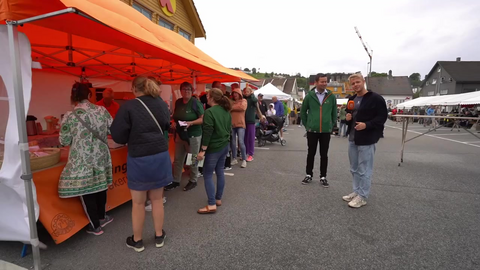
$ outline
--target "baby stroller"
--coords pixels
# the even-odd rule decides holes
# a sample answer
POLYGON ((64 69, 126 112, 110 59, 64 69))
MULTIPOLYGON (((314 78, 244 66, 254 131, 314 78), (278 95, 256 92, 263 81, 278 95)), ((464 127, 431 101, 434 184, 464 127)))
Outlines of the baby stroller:
POLYGON ((266 119, 268 123, 267 130, 263 129, 261 124, 259 124, 256 128, 256 135, 258 142, 258 146, 260 147, 265 146, 267 141, 272 142, 270 143, 276 142, 280 142, 282 146, 286 146, 286 141, 287 140, 283 139, 281 141, 279 132, 283 127, 285 122, 285 118, 284 117, 272 116, 267 116, 266 119))

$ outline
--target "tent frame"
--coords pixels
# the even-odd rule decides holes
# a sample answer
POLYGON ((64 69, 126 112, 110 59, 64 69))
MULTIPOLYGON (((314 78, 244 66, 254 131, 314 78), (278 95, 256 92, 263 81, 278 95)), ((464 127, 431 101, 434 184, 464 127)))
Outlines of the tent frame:
MULTIPOLYGON (((404 156, 405 144, 408 142, 425 135, 444 126, 440 125, 430 130, 430 129, 426 132, 420 134, 409 139, 407 139, 408 130, 409 122, 415 118, 422 118, 427 119, 431 118, 440 119, 451 119, 455 121, 458 120, 477 120, 476 124, 480 123, 480 118, 469 117, 447 116, 443 116, 439 115, 435 116, 423 115, 395 115, 396 118, 401 118, 402 126, 402 137, 400 157, 400 161, 398 164, 399 167, 404 161, 404 156)), ((480 139, 480 136, 479 136, 465 127, 462 127, 465 131, 477 138, 480 139)), ((460 131, 458 124, 456 128, 460 131)), ((451 129, 455 128, 455 126, 451 129)))

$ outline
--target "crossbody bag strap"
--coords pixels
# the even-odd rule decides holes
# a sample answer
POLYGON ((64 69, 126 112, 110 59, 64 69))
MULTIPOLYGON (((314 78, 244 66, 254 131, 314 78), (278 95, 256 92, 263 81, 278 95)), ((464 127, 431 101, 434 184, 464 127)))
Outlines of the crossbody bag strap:
POLYGON ((82 119, 78 116, 77 111, 79 110, 75 110, 73 113, 74 115, 77 119, 86 129, 92 133, 94 137, 106 144, 108 145, 108 142, 103 139, 97 131, 96 131, 92 128, 82 119))
POLYGON ((148 112, 152 118, 153 119, 160 130, 161 134, 163 135, 164 133, 161 127, 151 111, 141 99, 137 98, 136 98, 145 108, 148 112))

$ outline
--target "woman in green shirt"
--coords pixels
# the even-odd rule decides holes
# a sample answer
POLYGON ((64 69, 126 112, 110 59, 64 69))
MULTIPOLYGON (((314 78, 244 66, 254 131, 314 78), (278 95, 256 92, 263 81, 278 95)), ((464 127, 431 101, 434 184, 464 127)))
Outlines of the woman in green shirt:
POLYGON ((203 122, 203 135, 202 144, 197 159, 200 160, 204 159, 203 172, 206 192, 208 197, 208 205, 198 210, 198 214, 208 214, 216 212, 217 206, 221 206, 221 201, 225 184, 224 167, 227 154, 229 149, 228 144, 229 144, 232 121, 230 111, 232 108, 232 103, 223 93, 220 89, 214 88, 208 92, 208 104, 212 107, 205 111, 203 122), (213 180, 213 176, 214 170, 217 176, 217 187, 216 192, 213 180))
MULTIPOLYGON (((202 127, 204 110, 202 105, 199 100, 192 96, 194 90, 191 84, 187 82, 183 82, 180 86, 182 97, 176 101, 173 115, 174 123, 174 127, 176 127, 175 144, 174 170, 173 172, 174 180, 164 189, 168 191, 180 186, 180 185, 184 163, 188 153, 191 153, 193 157, 198 154, 202 136, 202 127)), ((191 190, 197 186, 198 170, 198 166, 192 166, 190 172, 190 178, 188 184, 184 187, 184 191, 191 190)))

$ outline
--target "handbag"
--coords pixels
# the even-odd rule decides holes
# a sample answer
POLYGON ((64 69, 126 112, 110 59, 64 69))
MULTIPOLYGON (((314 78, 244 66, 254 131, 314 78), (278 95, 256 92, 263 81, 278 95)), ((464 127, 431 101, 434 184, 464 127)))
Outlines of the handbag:
POLYGON ((74 115, 81 124, 89 131, 93 134, 93 136, 105 144, 108 145, 108 142, 102 138, 98 132, 91 127, 82 119, 78 116, 77 111, 79 111, 80 110, 75 110, 73 113, 74 115))
POLYGON ((145 108, 148 112, 152 118, 155 122, 159 129, 162 135, 164 135, 164 133, 161 127, 151 111, 141 99, 137 98, 136 98, 145 108))

